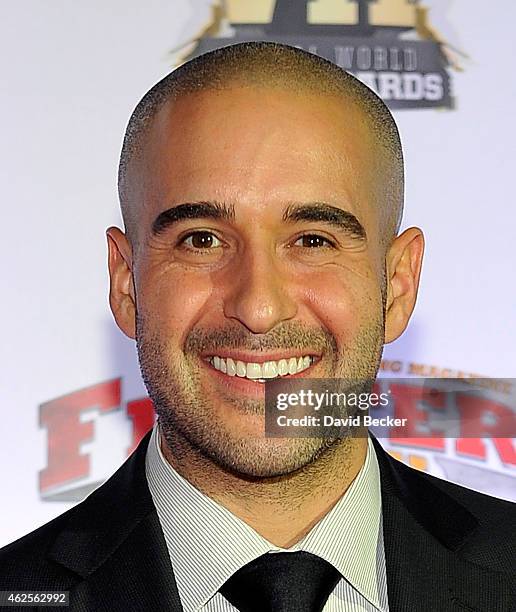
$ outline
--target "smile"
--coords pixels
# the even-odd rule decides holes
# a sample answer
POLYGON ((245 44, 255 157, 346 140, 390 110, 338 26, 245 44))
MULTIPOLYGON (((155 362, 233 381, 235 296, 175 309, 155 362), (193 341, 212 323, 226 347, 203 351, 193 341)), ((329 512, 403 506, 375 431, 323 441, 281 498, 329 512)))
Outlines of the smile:
POLYGON ((239 360, 235 360, 229 357, 222 357, 215 355, 207 359, 213 368, 230 377, 239 377, 263 383, 267 380, 289 375, 295 375, 309 368, 316 359, 310 355, 295 357, 285 358, 278 360, 266 361, 262 363, 252 362, 246 362, 239 360))

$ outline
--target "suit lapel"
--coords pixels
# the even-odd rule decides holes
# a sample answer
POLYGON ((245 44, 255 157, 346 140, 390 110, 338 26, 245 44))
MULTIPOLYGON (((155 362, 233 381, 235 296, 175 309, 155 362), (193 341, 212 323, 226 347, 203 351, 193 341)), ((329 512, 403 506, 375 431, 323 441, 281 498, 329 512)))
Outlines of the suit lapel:
POLYGON ((180 601, 166 545, 155 508, 147 484, 145 470, 145 456, 150 436, 150 432, 142 441, 136 451, 106 483, 70 512, 70 518, 49 552, 49 558, 72 571, 82 579, 70 585, 70 598, 73 610, 169 610, 175 612, 182 612, 180 601))
POLYGON ((119 547, 102 565, 99 569, 82 582, 70 593, 70 597, 80 609, 113 612, 161 610, 175 612, 183 612, 165 544, 162 540, 161 531, 157 514, 153 513, 141 521, 119 547))
POLYGON ((477 527, 477 520, 461 505, 420 474, 390 458, 377 441, 373 439, 380 466, 382 493, 382 510, 389 604, 390 612, 400 612, 406 610, 431 610, 435 612, 511 612, 511 589, 508 577, 462 559, 458 551, 461 544, 477 527))

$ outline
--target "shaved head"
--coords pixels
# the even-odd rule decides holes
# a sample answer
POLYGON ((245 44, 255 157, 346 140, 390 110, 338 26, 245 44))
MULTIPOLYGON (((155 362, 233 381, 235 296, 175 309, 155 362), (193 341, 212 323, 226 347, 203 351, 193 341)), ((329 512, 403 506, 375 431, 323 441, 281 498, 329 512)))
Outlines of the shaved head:
POLYGON ((195 58, 170 73, 149 90, 138 104, 131 116, 126 131, 120 159, 118 182, 119 197, 126 232, 133 245, 136 239, 140 203, 132 194, 132 179, 137 162, 145 153, 145 137, 152 120, 165 104, 189 94, 212 90, 229 90, 235 87, 250 87, 260 89, 278 89, 300 93, 342 97, 343 108, 350 104, 361 111, 373 136, 377 151, 377 171, 375 202, 379 215, 381 241, 386 247, 398 231, 402 215, 404 187, 403 155, 398 131, 392 115, 381 99, 363 83, 336 65, 318 56, 290 46, 267 42, 247 42, 221 48, 195 58))

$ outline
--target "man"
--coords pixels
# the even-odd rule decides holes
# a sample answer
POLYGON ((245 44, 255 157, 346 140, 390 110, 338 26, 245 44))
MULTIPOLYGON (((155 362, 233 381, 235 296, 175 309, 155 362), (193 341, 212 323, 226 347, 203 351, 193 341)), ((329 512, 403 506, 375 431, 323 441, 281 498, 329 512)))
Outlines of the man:
POLYGON ((257 610, 514 611, 514 506, 419 473, 389 458, 375 440, 364 437, 267 437, 264 432, 264 381, 280 377, 372 380, 377 374, 383 345, 403 333, 415 304, 423 250, 423 234, 415 227, 398 234, 403 201, 403 161, 397 128, 387 108, 369 89, 331 63, 297 49, 270 43, 246 43, 211 52, 182 66, 150 90, 135 109, 127 129, 120 163, 119 188, 125 231, 108 229, 111 309, 121 330, 136 341, 143 378, 158 413, 158 425, 111 479, 75 508, 0 552, 0 589, 69 591, 71 610, 169 610, 202 611, 257 610))

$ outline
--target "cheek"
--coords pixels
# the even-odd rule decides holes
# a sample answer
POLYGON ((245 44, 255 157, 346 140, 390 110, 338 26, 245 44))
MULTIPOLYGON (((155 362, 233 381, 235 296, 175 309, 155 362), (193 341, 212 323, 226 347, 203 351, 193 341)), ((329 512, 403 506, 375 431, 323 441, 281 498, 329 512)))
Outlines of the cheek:
POLYGON ((162 273, 158 275, 149 274, 141 285, 138 294, 138 310, 159 334, 182 345, 187 335, 190 331, 203 316, 208 304, 211 303, 214 292, 214 285, 209 275, 187 273, 176 269, 172 272, 162 273))
POLYGON ((381 317, 382 310, 381 301, 381 288, 373 275, 358 274, 340 267, 332 266, 305 276, 304 282, 299 284, 298 289, 305 308, 335 336, 342 344, 354 337, 364 326, 381 317))

